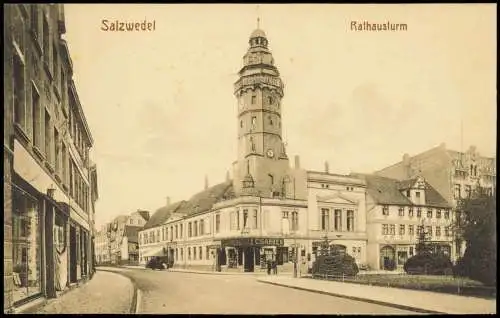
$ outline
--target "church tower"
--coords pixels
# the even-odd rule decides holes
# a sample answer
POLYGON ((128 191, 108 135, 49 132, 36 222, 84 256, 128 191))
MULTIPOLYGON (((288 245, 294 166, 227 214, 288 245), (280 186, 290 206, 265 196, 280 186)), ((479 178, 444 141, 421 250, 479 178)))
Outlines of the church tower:
POLYGON ((234 166, 234 188, 236 194, 259 194, 264 197, 279 196, 283 191, 284 183, 288 180, 287 175, 289 168, 289 163, 282 137, 281 102, 283 95, 283 84, 278 70, 274 63, 273 57, 268 47, 268 42, 265 32, 258 28, 250 35, 248 52, 243 56, 243 66, 238 74, 239 78, 234 85, 234 93, 238 103, 238 159, 234 166))

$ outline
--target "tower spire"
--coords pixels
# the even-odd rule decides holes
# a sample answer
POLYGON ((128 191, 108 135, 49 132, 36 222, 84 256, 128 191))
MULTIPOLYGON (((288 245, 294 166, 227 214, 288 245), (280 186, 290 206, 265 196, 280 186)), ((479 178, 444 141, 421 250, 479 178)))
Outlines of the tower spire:
POLYGON ((260 5, 257 4, 256 10, 257 12, 257 29, 260 29, 260 16, 259 11, 260 5))

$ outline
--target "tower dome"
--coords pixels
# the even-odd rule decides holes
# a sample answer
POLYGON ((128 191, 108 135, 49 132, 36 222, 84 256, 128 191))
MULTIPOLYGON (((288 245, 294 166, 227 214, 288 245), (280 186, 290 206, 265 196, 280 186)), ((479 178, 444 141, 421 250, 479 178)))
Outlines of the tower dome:
POLYGON ((266 38, 266 35, 264 31, 259 28, 258 28, 254 30, 251 34, 250 38, 254 38, 261 37, 266 38))

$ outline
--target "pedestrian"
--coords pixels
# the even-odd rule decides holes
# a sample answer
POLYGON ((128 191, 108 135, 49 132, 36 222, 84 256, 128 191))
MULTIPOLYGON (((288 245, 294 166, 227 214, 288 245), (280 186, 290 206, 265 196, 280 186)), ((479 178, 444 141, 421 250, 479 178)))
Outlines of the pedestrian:
POLYGON ((273 269, 273 274, 276 275, 277 275, 277 264, 276 260, 273 260, 273 265, 272 263, 273 269))
POLYGON ((272 265, 271 260, 267 260, 267 274, 270 275, 271 273, 272 265))

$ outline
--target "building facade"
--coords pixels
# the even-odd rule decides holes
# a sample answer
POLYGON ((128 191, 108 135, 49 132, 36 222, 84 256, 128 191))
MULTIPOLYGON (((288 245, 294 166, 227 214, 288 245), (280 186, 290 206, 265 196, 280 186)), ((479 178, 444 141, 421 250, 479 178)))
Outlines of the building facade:
MULTIPOLYGON (((491 193, 496 192, 496 158, 485 157, 480 155, 473 145, 465 153, 447 149, 445 143, 441 145, 422 153, 411 157, 407 154, 404 155, 402 161, 376 172, 377 175, 383 176, 400 180, 413 178, 417 175, 424 177, 455 210, 459 199, 468 197, 479 186, 484 188, 491 193)), ((465 242, 459 237, 455 236, 453 248, 454 250, 453 254, 455 258, 461 256, 465 251, 465 242)))
POLYGON ((69 285, 89 277, 93 270, 92 261, 93 206, 97 196, 91 196, 92 190, 89 154, 93 141, 72 77, 72 64, 67 45, 62 36, 65 32, 64 7, 59 4, 14 4, 4 6, 4 214, 4 312, 10 312, 22 305, 40 297, 56 297, 56 292, 64 289, 69 285))
POLYGON ((147 211, 139 210, 129 215, 123 215, 116 217, 113 221, 102 226, 96 235, 97 240, 96 247, 96 265, 115 264, 122 264, 136 265, 139 263, 138 258, 138 233, 146 224, 149 220, 151 214, 147 211))
POLYGON ((366 201, 366 231, 368 240, 367 253, 367 264, 370 269, 377 270, 390 270, 397 269, 402 270, 405 263, 408 259, 416 254, 416 247, 419 242, 420 231, 424 231, 427 235, 427 244, 435 249, 439 250, 452 257, 453 238, 451 229, 452 225, 452 207, 424 178, 420 177, 403 181, 372 175, 359 175, 365 179, 367 184, 366 201))

